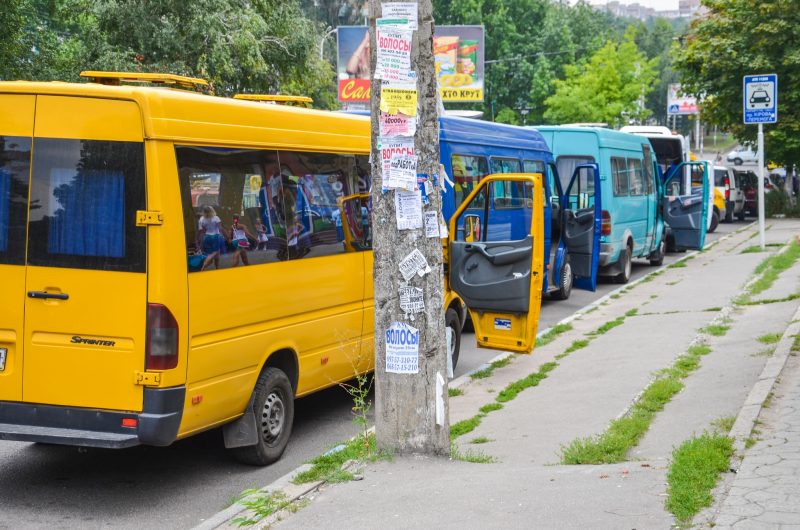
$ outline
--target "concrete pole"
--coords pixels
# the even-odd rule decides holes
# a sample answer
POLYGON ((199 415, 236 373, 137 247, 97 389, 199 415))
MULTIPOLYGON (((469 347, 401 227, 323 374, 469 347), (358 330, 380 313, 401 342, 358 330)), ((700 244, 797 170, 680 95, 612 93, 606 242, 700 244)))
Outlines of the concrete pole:
MULTIPOLYGON (((415 453, 449 455, 450 447, 447 401, 447 350, 445 329, 442 240, 437 237, 426 237, 424 228, 399 230, 396 219, 395 196, 399 192, 393 189, 383 192, 382 158, 379 148, 379 124, 382 81, 374 78, 377 52, 376 41, 376 19, 381 17, 386 0, 370 0, 370 17, 369 24, 372 79, 371 100, 371 155, 372 187, 371 191, 374 258, 375 390, 375 411, 376 437, 379 448, 399 454, 415 453), (386 331, 398 321, 419 329, 418 373, 387 373, 386 331), (415 274, 407 284, 423 290, 424 310, 411 321, 400 308, 399 288, 403 280, 398 264, 416 249, 423 254, 432 271, 421 277, 415 274), (437 424, 437 404, 440 412, 437 424)), ((438 125, 438 90, 433 57, 433 21, 431 0, 418 0, 418 29, 412 35, 411 69, 416 72, 418 101, 417 127, 414 142, 418 179, 423 176, 430 181, 429 204, 423 206, 423 212, 436 212, 441 219, 438 125)))
POLYGON ((757 145, 758 155, 758 211, 759 233, 759 239, 762 252, 765 248, 765 199, 764 176, 764 145, 763 124, 759 123, 758 126, 757 145))

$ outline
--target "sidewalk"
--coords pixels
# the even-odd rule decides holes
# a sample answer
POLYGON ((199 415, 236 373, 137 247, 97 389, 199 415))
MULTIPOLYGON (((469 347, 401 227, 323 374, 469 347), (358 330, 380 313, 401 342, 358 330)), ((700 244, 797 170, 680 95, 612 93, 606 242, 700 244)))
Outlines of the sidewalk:
MULTIPOLYGON (((363 480, 327 486, 310 496, 309 504, 275 524, 279 528, 408 527, 469 528, 670 528, 675 520, 665 508, 667 470, 672 449, 693 435, 711 429, 711 421, 737 416, 772 355, 756 338, 769 333, 782 334, 797 313, 798 300, 733 308, 731 303, 768 253, 741 253, 744 248, 756 244, 754 225, 683 262, 630 287, 572 322, 572 329, 528 356, 517 356, 509 365, 496 369, 490 378, 475 380, 461 387, 465 394, 450 399, 450 424, 475 416, 483 405, 496 403, 499 391, 545 366, 547 377, 481 419, 479 426, 455 440, 455 447, 461 455, 479 455, 492 460, 492 464, 411 456, 370 464, 363 472, 363 480), (623 463, 604 465, 561 465, 561 448, 576 438, 602 433, 611 421, 625 414, 652 380, 654 372, 670 367, 692 344, 706 343, 712 351, 701 358, 700 366, 683 381, 684 387, 656 416, 649 430, 623 463), (712 323, 731 326, 719 337, 702 330, 712 323)), ((793 508, 785 522, 800 523, 800 380, 795 366, 794 378, 786 377, 779 388, 786 398, 775 402, 775 418, 744 460, 738 480, 770 470, 769 484, 742 486, 735 483, 719 517, 726 515, 729 504, 737 519, 719 519, 719 524, 736 524, 735 528, 761 528, 766 526, 740 526, 743 501, 738 496, 753 504, 776 492, 775 510, 793 508), (758 497, 744 487, 764 489, 758 497), (792 437, 793 442, 774 443, 792 437)), ((768 243, 786 243, 800 231, 800 221, 771 221, 768 243)), ((796 293, 800 265, 783 273, 770 291, 789 288, 778 297, 796 293)), ((788 370, 798 363, 792 356, 788 370)))

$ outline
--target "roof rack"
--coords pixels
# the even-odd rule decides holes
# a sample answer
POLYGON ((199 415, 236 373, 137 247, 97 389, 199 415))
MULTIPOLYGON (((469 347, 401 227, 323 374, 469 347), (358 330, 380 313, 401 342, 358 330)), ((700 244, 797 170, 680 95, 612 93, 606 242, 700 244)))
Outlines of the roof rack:
POLYGON ((313 103, 313 99, 309 97, 305 96, 282 95, 264 94, 235 94, 233 99, 274 103, 313 103))
POLYGON ((119 85, 123 82, 130 83, 148 83, 155 84, 172 85, 183 88, 204 91, 209 91, 210 85, 207 81, 203 79, 171 74, 159 73, 125 72, 82 71, 79 76, 88 78, 93 82, 106 85, 119 85))

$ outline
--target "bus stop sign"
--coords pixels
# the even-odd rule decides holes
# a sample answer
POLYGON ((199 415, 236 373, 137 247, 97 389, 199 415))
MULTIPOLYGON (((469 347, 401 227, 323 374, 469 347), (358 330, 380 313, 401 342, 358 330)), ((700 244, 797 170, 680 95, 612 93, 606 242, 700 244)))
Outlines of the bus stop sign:
POLYGON ((773 123, 777 123, 777 86, 778 82, 776 74, 768 74, 764 75, 752 75, 744 76, 743 81, 743 100, 744 124, 773 123))

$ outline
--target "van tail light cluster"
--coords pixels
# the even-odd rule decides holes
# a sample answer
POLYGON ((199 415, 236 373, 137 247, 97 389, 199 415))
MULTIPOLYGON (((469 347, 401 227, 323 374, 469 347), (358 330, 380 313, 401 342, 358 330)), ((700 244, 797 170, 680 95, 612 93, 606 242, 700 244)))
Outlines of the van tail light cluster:
POLYGON ((601 215, 602 222, 601 225, 601 235, 606 236, 611 235, 612 229, 611 217, 609 212, 605 210, 602 210, 601 215))
POLYGON ((178 362, 178 328, 177 321, 165 305, 150 303, 147 308, 147 329, 145 370, 163 370, 175 368, 178 362))
POLYGON ((729 177, 725 177, 724 182, 725 191, 724 196, 725 194, 725 199, 728 200, 730 199, 730 181, 729 177))

